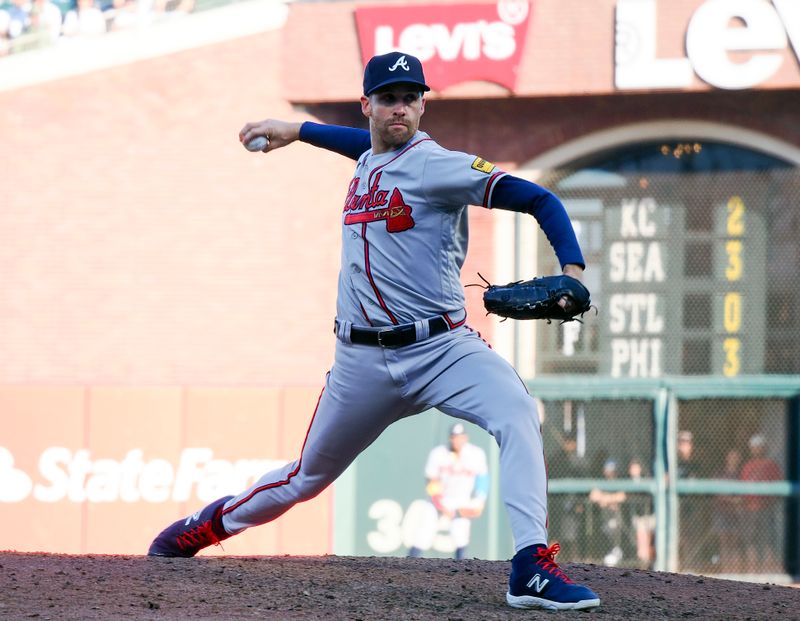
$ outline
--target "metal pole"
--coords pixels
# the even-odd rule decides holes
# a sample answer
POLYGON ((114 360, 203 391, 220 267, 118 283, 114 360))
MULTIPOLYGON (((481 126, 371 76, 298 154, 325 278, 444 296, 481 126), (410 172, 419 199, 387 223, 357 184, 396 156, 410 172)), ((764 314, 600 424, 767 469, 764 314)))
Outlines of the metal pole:
POLYGON ((667 526, 669 522, 667 490, 666 446, 669 396, 667 388, 660 388, 653 405, 655 435, 654 468, 653 474, 656 490, 654 497, 654 508, 656 519, 655 542, 656 554, 654 569, 664 572, 668 566, 668 537, 667 526))
POLYGON ((676 442, 678 425, 678 399, 673 392, 669 392, 666 422, 666 451, 668 515, 668 520, 666 525, 667 539, 666 571, 677 572, 679 563, 679 509, 678 505, 679 499, 677 491, 677 446, 676 442))

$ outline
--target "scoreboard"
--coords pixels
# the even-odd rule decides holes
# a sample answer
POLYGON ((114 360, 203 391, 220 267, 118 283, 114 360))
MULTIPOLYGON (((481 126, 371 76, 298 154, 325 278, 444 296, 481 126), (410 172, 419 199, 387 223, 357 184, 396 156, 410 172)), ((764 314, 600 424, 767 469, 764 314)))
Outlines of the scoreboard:
POLYGON ((679 202, 652 196, 622 197, 617 204, 605 205, 602 218, 604 230, 602 296, 604 306, 596 318, 600 322, 598 372, 615 377, 659 377, 663 375, 707 374, 734 377, 741 374, 762 372, 764 363, 764 326, 766 313, 765 228, 760 214, 748 208, 746 201, 739 195, 729 195, 710 205, 712 224, 706 231, 687 227, 687 207, 679 202))

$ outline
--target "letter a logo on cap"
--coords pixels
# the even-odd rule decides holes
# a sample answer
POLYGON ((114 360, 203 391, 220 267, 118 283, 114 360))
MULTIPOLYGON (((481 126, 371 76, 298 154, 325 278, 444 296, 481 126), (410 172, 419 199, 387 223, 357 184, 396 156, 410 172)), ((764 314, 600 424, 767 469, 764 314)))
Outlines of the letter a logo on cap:
POLYGON ((393 72, 399 67, 405 70, 407 73, 410 69, 406 60, 405 55, 399 57, 393 66, 389 67, 389 71, 393 72))

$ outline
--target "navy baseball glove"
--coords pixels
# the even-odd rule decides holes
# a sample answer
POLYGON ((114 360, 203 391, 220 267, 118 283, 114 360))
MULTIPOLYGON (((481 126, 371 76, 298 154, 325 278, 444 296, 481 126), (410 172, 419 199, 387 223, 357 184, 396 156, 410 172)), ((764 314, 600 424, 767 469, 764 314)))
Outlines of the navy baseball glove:
POLYGON ((520 319, 544 319, 549 323, 553 320, 564 322, 576 320, 591 308, 590 292, 578 279, 565 275, 553 275, 512 283, 502 286, 489 284, 483 295, 484 306, 489 313, 493 313, 505 318, 520 319), (570 300, 565 309, 560 305, 559 300, 565 296, 570 300))

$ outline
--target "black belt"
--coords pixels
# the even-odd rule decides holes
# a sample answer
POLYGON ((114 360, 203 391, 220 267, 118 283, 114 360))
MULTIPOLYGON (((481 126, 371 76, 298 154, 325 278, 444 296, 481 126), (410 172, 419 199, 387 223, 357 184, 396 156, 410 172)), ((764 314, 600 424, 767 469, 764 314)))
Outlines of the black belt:
MULTIPOLYGON (((386 348, 396 348, 406 346, 417 342, 417 331, 414 323, 382 328, 365 328, 353 326, 350 329, 350 341, 355 344, 378 346, 386 348)), ((450 330, 450 325, 441 315, 428 320, 429 332, 429 337, 444 333, 450 330)))

